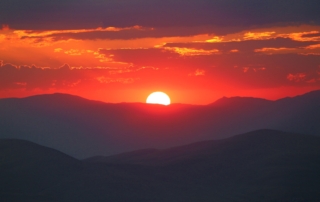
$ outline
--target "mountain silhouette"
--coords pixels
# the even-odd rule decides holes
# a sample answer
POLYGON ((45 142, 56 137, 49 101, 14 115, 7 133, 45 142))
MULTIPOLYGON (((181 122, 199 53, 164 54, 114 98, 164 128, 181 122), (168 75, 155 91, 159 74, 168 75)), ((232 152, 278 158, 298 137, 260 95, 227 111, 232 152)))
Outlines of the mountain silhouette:
POLYGON ((38 200, 44 200, 51 197, 42 195, 46 188, 50 187, 59 186, 59 184, 76 171, 81 170, 81 162, 65 154, 50 148, 45 147, 25 140, 7 139, 2 139, 0 142, 0 171, 1 169, 0 176, 1 181, 0 190, 2 201, 9 201, 11 200, 16 201, 23 200, 27 201, 38 200))
POLYGON ((26 202, 55 201, 63 202, 72 201, 86 202, 93 201, 97 202, 112 201, 150 201, 161 202, 198 201, 237 202, 302 201, 317 202, 320 196, 319 188, 320 184, 320 137, 270 130, 258 130, 224 139, 199 142, 187 145, 160 150, 148 149, 140 150, 104 157, 94 157, 80 161, 55 150, 26 141, 18 140, 0 140, 1 161, 0 196, 4 201, 26 202))
POLYGON ((272 101, 257 98, 243 97, 222 98, 211 104, 202 106, 202 105, 173 104, 169 106, 155 105, 140 103, 119 103, 115 104, 89 100, 80 97, 64 94, 53 94, 33 96, 19 99, 15 98, 0 99, 0 138, 11 138, 27 140, 56 149, 77 158, 86 158, 98 155, 108 155, 147 148, 162 149, 199 141, 225 138, 241 133, 265 128, 290 132, 314 135, 320 135, 320 127, 318 123, 320 118, 320 91, 314 91, 304 95, 272 101))

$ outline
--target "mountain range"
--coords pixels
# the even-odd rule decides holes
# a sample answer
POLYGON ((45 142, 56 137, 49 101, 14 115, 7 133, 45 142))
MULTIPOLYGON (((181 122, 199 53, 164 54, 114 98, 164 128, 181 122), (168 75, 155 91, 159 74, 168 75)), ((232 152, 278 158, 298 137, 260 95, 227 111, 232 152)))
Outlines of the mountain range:
POLYGON ((99 155, 106 156, 136 150, 149 148, 156 149, 163 149, 206 140, 216 140, 230 137, 234 135, 260 129, 271 129, 310 135, 320 135, 320 91, 313 91, 302 95, 290 98, 285 98, 274 101, 256 98, 240 97, 222 98, 209 105, 198 105, 172 104, 168 106, 146 104, 142 103, 107 103, 89 100, 68 94, 54 94, 40 95, 23 98, 12 98, 0 99, 0 139, 18 139, 30 141, 41 145, 56 149, 78 159, 83 159, 99 155))
POLYGON ((184 202, 203 201, 230 202, 270 202, 300 202, 304 201, 313 202, 319 201, 320 195, 320 137, 272 130, 258 130, 219 140, 209 140, 167 149, 147 149, 108 156, 97 156, 82 160, 77 159, 53 149, 24 140, 10 139, 0 139, 0 197, 2 201, 11 202, 68 202, 72 201, 85 202, 125 201, 184 202))

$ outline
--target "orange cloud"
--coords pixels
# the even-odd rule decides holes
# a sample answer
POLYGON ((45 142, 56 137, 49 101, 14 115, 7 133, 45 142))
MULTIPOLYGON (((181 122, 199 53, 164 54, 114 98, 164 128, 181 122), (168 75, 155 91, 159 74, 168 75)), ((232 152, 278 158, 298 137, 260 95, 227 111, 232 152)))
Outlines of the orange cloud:
POLYGON ((206 42, 211 43, 218 42, 222 42, 223 40, 223 38, 218 36, 216 36, 210 39, 206 40, 206 42))
POLYGON ((320 36, 316 36, 320 33, 319 31, 310 31, 306 32, 300 32, 284 34, 279 34, 278 37, 289 38, 296 41, 320 41, 320 36))
POLYGON ((179 54, 179 55, 184 56, 195 56, 206 55, 210 55, 219 53, 219 50, 215 49, 209 50, 200 49, 190 48, 171 47, 165 47, 166 50, 172 51, 179 54))
POLYGON ((76 49, 71 49, 63 52, 66 54, 71 55, 81 55, 87 52, 88 51, 76 49))
POLYGON ((189 74, 189 76, 204 76, 205 74, 205 70, 201 69, 196 69, 196 71, 192 73, 189 74))
POLYGON ((272 54, 277 53, 277 54, 281 53, 285 54, 288 53, 292 53, 297 52, 298 49, 296 48, 291 48, 281 47, 279 48, 267 48, 255 49, 254 52, 259 52, 268 54, 272 54))
POLYGON ((232 53, 236 53, 240 51, 237 49, 233 49, 229 51, 232 53))
POLYGON ((273 38, 273 36, 274 36, 276 32, 272 31, 270 32, 248 32, 244 34, 244 39, 247 40, 263 40, 273 38))
POLYGON ((117 32, 127 30, 149 30, 153 28, 144 28, 141 26, 135 25, 137 26, 127 27, 122 28, 120 27, 107 27, 105 28, 99 27, 95 29, 85 29, 65 30, 48 30, 44 31, 34 30, 15 30, 13 33, 17 34, 20 38, 27 37, 40 37, 51 36, 55 34, 65 34, 72 33, 74 34, 79 33, 98 32, 117 32))
POLYGON ((309 49, 316 49, 320 48, 320 44, 313 44, 315 45, 310 45, 304 48, 309 49))
POLYGON ((130 84, 137 80, 139 80, 139 78, 113 78, 101 76, 102 77, 99 77, 95 78, 101 83, 107 84, 110 83, 117 83, 130 84))

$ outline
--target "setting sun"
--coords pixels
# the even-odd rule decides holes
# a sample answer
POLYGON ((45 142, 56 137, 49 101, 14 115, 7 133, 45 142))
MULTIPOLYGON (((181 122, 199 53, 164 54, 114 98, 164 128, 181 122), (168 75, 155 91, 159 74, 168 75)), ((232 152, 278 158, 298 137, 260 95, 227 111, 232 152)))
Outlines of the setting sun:
POLYGON ((154 92, 152 93, 148 96, 148 97, 146 101, 146 103, 151 104, 156 104, 169 105, 171 101, 170 100, 169 96, 166 94, 162 92, 154 92))

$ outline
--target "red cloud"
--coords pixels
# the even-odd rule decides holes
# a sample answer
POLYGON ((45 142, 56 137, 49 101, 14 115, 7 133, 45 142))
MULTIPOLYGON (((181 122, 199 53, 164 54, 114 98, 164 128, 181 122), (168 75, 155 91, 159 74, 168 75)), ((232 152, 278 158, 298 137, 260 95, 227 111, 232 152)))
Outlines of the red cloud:
POLYGON ((10 30, 9 25, 5 24, 2 24, 2 29, 3 31, 7 31, 10 30))
POLYGON ((306 74, 304 73, 299 73, 295 74, 288 74, 287 78, 290 82, 291 81, 297 82, 304 81, 306 77, 306 74))

